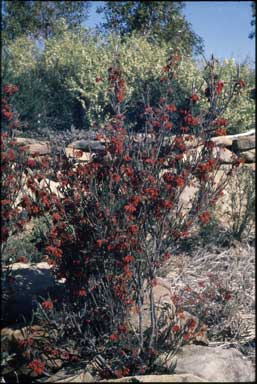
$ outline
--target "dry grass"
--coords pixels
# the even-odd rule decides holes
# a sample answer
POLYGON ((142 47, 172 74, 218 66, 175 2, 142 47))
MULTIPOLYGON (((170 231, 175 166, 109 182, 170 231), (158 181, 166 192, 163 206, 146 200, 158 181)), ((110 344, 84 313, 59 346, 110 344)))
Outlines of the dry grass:
MULTIPOLYGON (((182 298, 182 304, 183 308, 203 321, 208 327, 208 334, 209 340, 213 342, 230 343, 235 343, 242 346, 255 340, 255 248, 246 243, 245 244, 234 241, 234 245, 227 249, 223 249, 213 246, 213 250, 207 249, 202 249, 194 250, 191 255, 185 253, 174 256, 168 265, 163 268, 161 275, 166 277, 177 296, 182 298), (224 293, 229 292, 230 296, 229 300, 224 300, 224 293)), ((249 355, 254 352, 249 350, 244 352, 249 355)))

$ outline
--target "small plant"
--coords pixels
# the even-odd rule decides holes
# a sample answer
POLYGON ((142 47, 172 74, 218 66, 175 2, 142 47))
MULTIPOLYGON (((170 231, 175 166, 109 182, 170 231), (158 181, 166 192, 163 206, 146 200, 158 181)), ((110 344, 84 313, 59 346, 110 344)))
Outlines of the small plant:
POLYGON ((249 238, 253 234, 255 226, 255 171, 245 166, 240 169, 234 176, 233 180, 233 184, 228 196, 230 200, 229 203, 229 210, 228 215, 230 219, 230 232, 233 238, 237 240, 241 241, 245 238, 249 238))

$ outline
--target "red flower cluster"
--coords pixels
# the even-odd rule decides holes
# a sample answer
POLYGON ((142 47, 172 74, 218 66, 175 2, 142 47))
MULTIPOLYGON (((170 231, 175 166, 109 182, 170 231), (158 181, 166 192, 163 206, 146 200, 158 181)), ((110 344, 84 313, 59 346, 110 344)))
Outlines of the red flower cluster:
POLYGON ((199 215, 199 218, 203 223, 208 224, 210 221, 210 213, 207 211, 199 215))
POLYGON ((63 254, 63 251, 59 248, 52 246, 47 246, 46 248, 46 252, 48 252, 53 256, 59 258, 61 258, 63 254))
POLYGON ((10 84, 4 86, 4 91, 8 96, 14 94, 19 90, 18 86, 10 84))
POLYGON ((42 307, 46 310, 52 310, 53 308, 53 302, 51 300, 47 300, 43 302, 42 303, 42 307))
POLYGON ((222 81, 218 81, 217 85, 216 86, 216 92, 217 94, 221 94, 222 91, 224 86, 224 82, 222 81))
POLYGON ((213 125, 220 126, 227 126, 228 122, 228 120, 224 118, 220 118, 218 119, 217 119, 213 121, 213 125))
POLYGON ((29 363, 28 367, 33 370, 33 372, 37 375, 41 375, 43 372, 45 368, 45 362, 41 361, 41 360, 36 359, 34 360, 30 363, 29 363))
POLYGON ((174 104, 169 104, 171 105, 166 105, 166 108, 165 106, 166 111, 171 112, 175 112, 177 108, 176 107, 174 104))
POLYGON ((193 103, 195 103, 200 100, 200 97, 196 94, 192 94, 191 99, 193 103))
POLYGON ((186 124, 190 125, 195 126, 199 125, 199 119, 195 117, 194 117, 190 114, 188 114, 185 118, 185 120, 186 124))
POLYGON ((215 132, 216 135, 219 136, 224 136, 228 133, 227 132, 226 128, 218 128, 215 132))

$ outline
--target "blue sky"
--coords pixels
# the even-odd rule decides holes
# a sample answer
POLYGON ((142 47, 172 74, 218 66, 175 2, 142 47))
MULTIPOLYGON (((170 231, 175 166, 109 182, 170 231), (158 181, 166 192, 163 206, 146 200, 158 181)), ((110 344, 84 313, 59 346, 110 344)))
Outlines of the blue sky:
MULTIPOLYGON (((237 62, 242 62, 248 57, 251 63, 255 63, 255 39, 249 39, 248 36, 252 28, 250 24, 251 20, 251 1, 186 1, 184 10, 183 12, 187 19, 192 25, 193 31, 203 38, 205 43, 205 54, 207 58, 213 53, 216 58, 222 59, 234 57, 237 62)), ((101 22, 102 15, 96 14, 96 8, 104 2, 101 1, 92 2, 90 16, 85 25, 92 27, 101 22)))

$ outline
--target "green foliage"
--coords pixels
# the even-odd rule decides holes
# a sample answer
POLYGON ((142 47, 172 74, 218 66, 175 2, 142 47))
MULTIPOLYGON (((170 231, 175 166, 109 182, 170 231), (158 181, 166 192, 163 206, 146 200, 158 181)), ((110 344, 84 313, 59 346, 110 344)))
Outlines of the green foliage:
POLYGON ((158 45, 163 42, 169 43, 171 46, 184 48, 186 52, 191 52, 194 48, 198 52, 202 50, 203 44, 202 39, 193 32, 190 25, 185 19, 181 12, 184 4, 180 1, 173 2, 167 1, 126 1, 122 2, 112 1, 114 2, 107 1, 104 5, 98 9, 98 13, 104 13, 106 21, 102 26, 105 31, 111 31, 115 30, 120 36, 130 35, 135 32, 148 37, 150 41, 155 41, 158 45))
MULTIPOLYGON (((15 96, 15 104, 21 112, 21 120, 29 123, 29 131, 44 134, 48 128, 58 130, 70 129, 71 124, 80 129, 93 129, 101 127, 107 122, 113 112, 108 99, 108 93, 106 85, 108 75, 104 68, 109 68, 117 61, 122 68, 127 85, 126 90, 127 94, 126 105, 128 124, 136 130, 142 130, 144 125, 143 112, 143 105, 148 103, 152 105, 157 105, 164 84, 159 81, 164 74, 161 70, 170 51, 170 45, 164 43, 160 46, 150 42, 146 36, 139 37, 134 34, 123 38, 112 35, 105 39, 99 35, 80 29, 76 33, 69 30, 67 23, 62 18, 55 26, 55 35, 46 41, 44 50, 40 49, 35 41, 25 37, 18 38, 3 50, 2 77, 5 83, 17 84, 20 88, 21 92, 15 96)), ((254 127, 255 103, 252 97, 252 92, 255 86, 255 76, 249 65, 245 64, 240 67, 240 77, 246 82, 246 86, 241 92, 240 104, 236 100, 226 109, 224 117, 229 120, 228 133, 232 134, 246 131, 254 127)), ((183 57, 173 90, 176 103, 181 104, 185 99, 185 95, 196 92, 203 87, 202 79, 203 69, 187 55, 183 57)), ((231 59, 225 62, 217 64, 216 70, 226 85, 239 74, 235 62, 231 59)), ((200 106, 206 109, 209 105, 207 100, 204 96, 200 101, 200 106)))
POLYGON ((230 202, 229 200, 230 207, 229 211, 230 225, 230 232, 233 237, 237 240, 242 241, 243 238, 249 238, 254 231, 255 227, 255 172, 251 169, 247 167, 242 167, 239 171, 234 177, 234 182, 229 195, 230 202))

